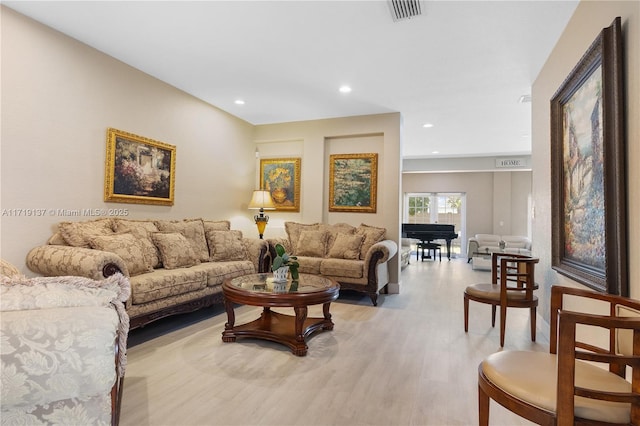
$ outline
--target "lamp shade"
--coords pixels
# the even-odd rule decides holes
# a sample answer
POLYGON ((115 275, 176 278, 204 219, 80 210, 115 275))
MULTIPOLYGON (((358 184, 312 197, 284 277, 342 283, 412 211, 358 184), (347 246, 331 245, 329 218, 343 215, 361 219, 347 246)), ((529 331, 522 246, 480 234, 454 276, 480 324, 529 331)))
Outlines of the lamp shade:
POLYGON ((275 210, 275 206, 272 199, 269 191, 263 190, 254 190, 253 193, 252 198, 249 204, 248 208, 252 209, 275 210))

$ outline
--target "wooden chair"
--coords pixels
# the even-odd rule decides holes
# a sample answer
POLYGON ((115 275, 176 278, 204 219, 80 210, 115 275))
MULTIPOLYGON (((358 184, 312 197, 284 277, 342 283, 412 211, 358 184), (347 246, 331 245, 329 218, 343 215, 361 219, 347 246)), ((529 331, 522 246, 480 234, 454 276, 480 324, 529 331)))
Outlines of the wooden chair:
POLYGON ((478 377, 479 395, 479 425, 488 425, 490 399, 522 417, 541 425, 563 425, 585 424, 592 425, 615 424, 640 425, 640 301, 574 288, 553 286, 551 300, 551 333, 550 352, 503 351, 492 354, 480 364, 478 377), (573 306, 585 306, 605 313, 599 315, 565 310, 565 299, 573 306), (592 337, 602 342, 587 342, 575 335, 592 337), (631 371, 631 380, 627 381, 624 377, 629 366, 631 371))
POLYGON ((492 305, 492 327, 495 327, 496 312, 498 305, 500 308, 500 347, 504 346, 507 307, 530 308, 531 340, 536 341, 536 315, 538 299, 533 293, 538 287, 534 280, 534 268, 540 259, 524 255, 501 253, 492 253, 492 282, 472 285, 466 288, 464 294, 464 322, 465 332, 468 332, 469 300, 492 305))

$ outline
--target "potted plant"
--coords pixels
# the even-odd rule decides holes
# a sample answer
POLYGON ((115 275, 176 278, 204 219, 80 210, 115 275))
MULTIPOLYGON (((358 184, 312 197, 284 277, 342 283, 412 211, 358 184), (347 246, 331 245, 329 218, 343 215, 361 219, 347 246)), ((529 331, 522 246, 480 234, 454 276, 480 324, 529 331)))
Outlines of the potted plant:
POLYGON ((291 272, 291 278, 296 281, 299 277, 298 270, 299 264, 297 261, 297 257, 287 253, 283 245, 279 243, 275 245, 276 256, 273 261, 272 267, 271 268, 274 273, 274 275, 278 280, 278 276, 277 270, 282 270, 278 273, 282 273, 286 280, 286 272, 289 271, 291 272))

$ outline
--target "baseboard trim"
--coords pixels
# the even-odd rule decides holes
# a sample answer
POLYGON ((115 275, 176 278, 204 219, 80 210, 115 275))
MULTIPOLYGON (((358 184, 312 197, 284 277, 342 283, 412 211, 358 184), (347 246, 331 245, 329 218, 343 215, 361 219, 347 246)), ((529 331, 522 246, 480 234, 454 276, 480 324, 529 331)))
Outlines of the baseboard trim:
POLYGON ((387 294, 399 294, 400 292, 400 287, 399 283, 388 283, 386 287, 387 289, 387 294))

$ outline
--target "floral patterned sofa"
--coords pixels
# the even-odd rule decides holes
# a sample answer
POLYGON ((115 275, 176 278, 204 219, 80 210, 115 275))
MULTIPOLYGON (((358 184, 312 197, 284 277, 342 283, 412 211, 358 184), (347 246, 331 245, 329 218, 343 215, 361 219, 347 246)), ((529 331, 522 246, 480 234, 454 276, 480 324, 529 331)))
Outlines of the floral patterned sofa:
POLYGON ((278 238, 268 239, 271 259, 275 257, 275 244, 281 243, 287 252, 297 256, 299 264, 299 272, 326 276, 339 282, 341 289, 358 291, 368 294, 374 306, 377 306, 378 292, 389 283, 388 262, 398 251, 397 244, 392 240, 386 239, 386 229, 362 224, 357 227, 344 223, 330 225, 318 223, 308 224, 293 222, 284 222, 287 238, 278 238))
POLYGON ((221 285, 225 279, 265 271, 269 263, 267 243, 263 240, 243 238, 241 231, 230 230, 230 221, 211 221, 200 219, 170 220, 135 220, 119 218, 103 218, 81 222, 63 222, 58 225, 58 231, 48 241, 46 245, 36 247, 28 253, 26 263, 31 270, 45 276, 75 275, 95 279, 102 279, 119 272, 129 278, 131 285, 131 295, 125 305, 131 320, 131 329, 136 328, 169 315, 191 311, 223 301, 221 285))
POLYGON ((117 424, 126 364, 126 346, 129 324, 124 304, 130 293, 129 280, 120 273, 101 281, 80 277, 48 277, 26 278, 10 265, 0 260, 0 309, 2 317, 0 324, 0 337, 2 344, 0 363, 2 378, 1 418, 3 424, 56 425, 104 425, 117 424))

